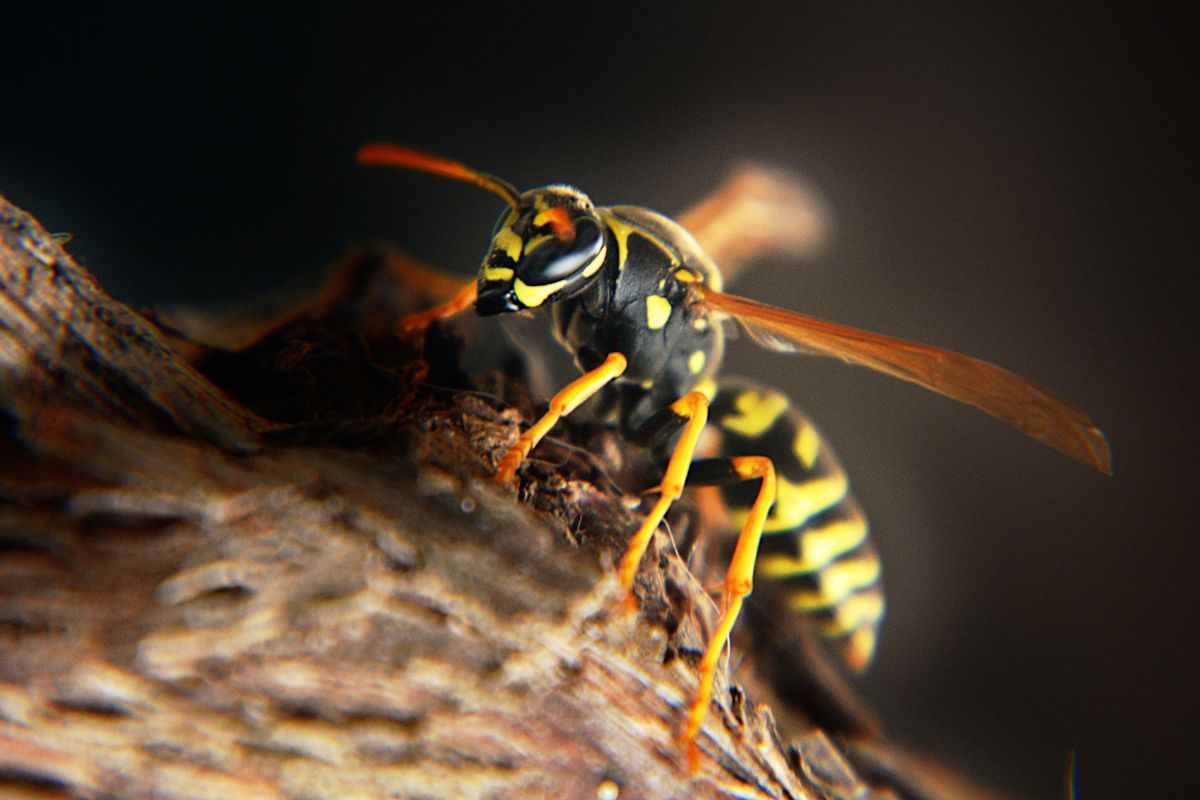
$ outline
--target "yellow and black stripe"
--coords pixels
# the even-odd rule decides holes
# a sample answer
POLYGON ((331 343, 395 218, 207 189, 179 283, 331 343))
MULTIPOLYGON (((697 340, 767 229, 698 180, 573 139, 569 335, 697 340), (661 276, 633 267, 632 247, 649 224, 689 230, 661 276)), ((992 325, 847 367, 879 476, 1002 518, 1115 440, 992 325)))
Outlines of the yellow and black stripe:
MULTIPOLYGON (((859 671, 870 665, 884 611, 879 557, 870 541, 867 520, 849 493, 846 472, 811 422, 780 393, 743 380, 721 378, 708 421, 721 433, 720 460, 752 455, 765 456, 773 461, 777 477, 776 501, 765 523, 755 573, 757 579, 779 582, 786 588, 791 609, 813 622, 850 668, 859 671)), ((734 521, 740 526, 757 498, 757 487, 741 481, 721 486, 722 497, 734 521)))

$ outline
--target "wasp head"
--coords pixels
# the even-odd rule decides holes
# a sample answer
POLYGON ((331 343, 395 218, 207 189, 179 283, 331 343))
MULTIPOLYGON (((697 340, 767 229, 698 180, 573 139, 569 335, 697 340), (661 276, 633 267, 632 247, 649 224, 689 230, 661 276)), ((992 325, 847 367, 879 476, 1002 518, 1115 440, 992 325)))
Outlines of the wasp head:
POLYGON ((551 186, 527 191, 521 195, 519 205, 504 212, 498 221, 478 279, 477 314, 489 315, 535 308, 570 295, 583 288, 599 272, 605 261, 606 243, 603 225, 591 201, 579 191, 567 186, 551 186))

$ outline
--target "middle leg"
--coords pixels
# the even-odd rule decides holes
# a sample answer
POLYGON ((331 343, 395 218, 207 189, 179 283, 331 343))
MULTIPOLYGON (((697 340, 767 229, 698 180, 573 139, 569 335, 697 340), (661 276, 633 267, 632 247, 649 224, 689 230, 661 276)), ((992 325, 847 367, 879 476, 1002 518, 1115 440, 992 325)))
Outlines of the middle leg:
POLYGON ((626 591, 626 607, 632 606, 632 586, 642 558, 655 531, 672 504, 681 496, 686 483, 689 469, 701 434, 707 422, 709 399, 703 392, 693 391, 678 400, 669 407, 670 416, 684 421, 683 432, 675 446, 658 489, 660 497, 628 544, 619 566, 618 575, 621 587, 626 591))

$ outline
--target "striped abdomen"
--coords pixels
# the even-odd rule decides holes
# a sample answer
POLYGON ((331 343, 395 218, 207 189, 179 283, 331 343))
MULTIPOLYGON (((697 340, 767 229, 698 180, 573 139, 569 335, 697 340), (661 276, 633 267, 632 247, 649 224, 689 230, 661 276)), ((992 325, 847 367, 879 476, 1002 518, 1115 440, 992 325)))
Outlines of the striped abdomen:
MULTIPOLYGON (((869 541, 867 521, 849 492, 845 471, 809 420, 791 405, 783 394, 746 381, 722 379, 710 410, 709 422, 722 433, 720 456, 762 455, 774 461, 778 484, 776 501, 766 522, 756 567, 756 579, 780 582, 785 587, 790 607, 811 620, 851 668, 858 671, 870 664, 884 610, 878 554, 869 541)), ((740 526, 757 493, 756 481, 722 486, 722 496, 734 521, 740 526)))

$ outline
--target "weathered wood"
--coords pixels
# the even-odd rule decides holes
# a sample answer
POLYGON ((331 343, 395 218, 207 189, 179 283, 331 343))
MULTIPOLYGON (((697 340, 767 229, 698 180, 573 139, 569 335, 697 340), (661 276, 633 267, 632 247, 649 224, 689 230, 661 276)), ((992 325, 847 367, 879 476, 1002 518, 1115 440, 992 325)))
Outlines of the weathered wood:
MULTIPOLYGON (((610 567, 639 516, 604 476, 639 467, 605 432, 580 425, 529 466, 519 502, 486 480, 529 408, 518 383, 497 382, 497 397, 470 391, 454 367, 455 339, 432 335, 432 373, 418 384, 412 353, 390 337, 389 322, 413 301, 404 259, 384 252, 355 255, 320 299, 248 336, 256 343, 237 353, 189 343, 109 298, 34 220, 0 200, 0 403, 10 434, 0 446, 0 790, 3 796, 291 798, 346 797, 872 797, 836 741, 798 718, 785 736, 763 699, 781 708, 749 663, 738 673, 755 702, 720 676, 715 704, 699 739, 704 758, 697 775, 689 775, 674 737, 695 681, 693 657, 716 610, 665 534, 658 537, 637 581, 638 614, 624 614, 610 567)), ((193 333, 213 322, 191 318, 193 333)))

